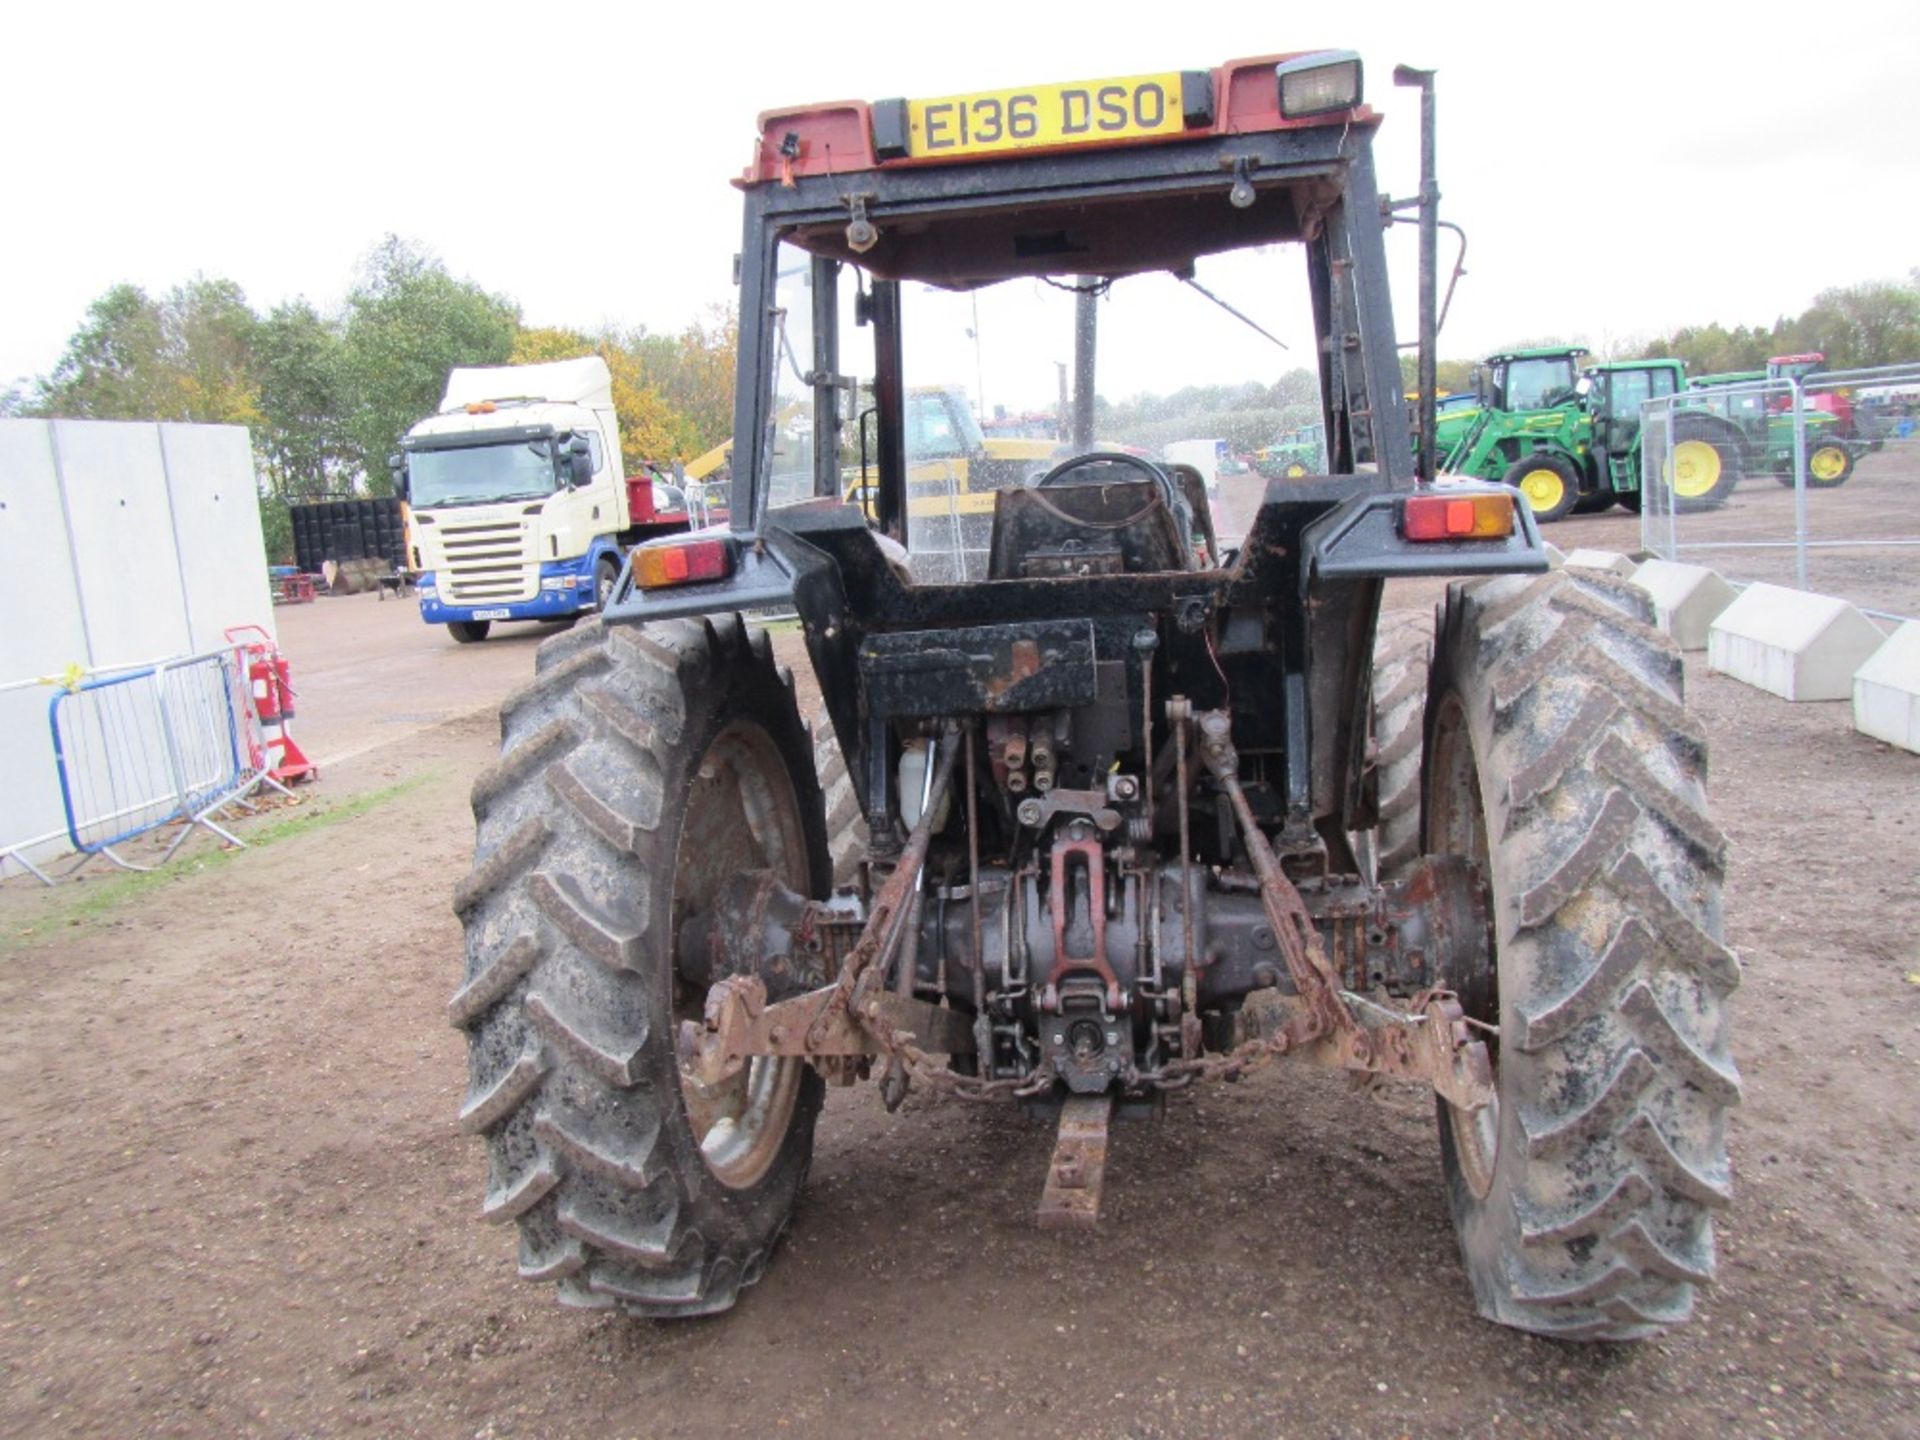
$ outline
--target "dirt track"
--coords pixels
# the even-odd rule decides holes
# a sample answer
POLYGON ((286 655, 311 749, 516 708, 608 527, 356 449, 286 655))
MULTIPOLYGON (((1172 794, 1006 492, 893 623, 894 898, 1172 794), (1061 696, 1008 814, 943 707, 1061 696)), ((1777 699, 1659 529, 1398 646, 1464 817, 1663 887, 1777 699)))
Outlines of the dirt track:
MULTIPOLYGON (((282 614, 312 749, 336 756, 309 806, 414 780, 404 795, 103 906, 103 885, 0 887, 0 1434, 49 1436, 212 1435, 650 1436, 1000 1433, 1165 1436, 1912 1434, 1920 1411, 1920 1074, 1920 761, 1854 736, 1840 706, 1789 706, 1690 668, 1691 694, 1712 735, 1715 812, 1734 841, 1728 933, 1747 967, 1735 1041, 1749 1092, 1733 1134, 1739 1193, 1721 1232, 1721 1282, 1683 1332, 1641 1348, 1573 1348, 1531 1339, 1475 1320, 1452 1248, 1429 1108, 1412 1093, 1352 1094, 1338 1077, 1285 1071, 1177 1099, 1165 1121, 1118 1131, 1102 1229, 1086 1238, 1030 1227, 1051 1136, 1014 1113, 944 1105, 886 1117, 868 1089, 831 1096, 803 1206, 765 1280, 726 1318, 671 1327, 563 1311, 513 1275, 513 1237, 476 1220, 484 1158, 453 1123, 466 1077, 460 1039, 443 1018, 461 946, 446 898, 469 857, 468 780, 493 754, 492 720, 469 712, 531 669, 529 640, 462 648, 364 596, 282 614)), ((1559 527, 1558 544, 1622 543, 1630 522, 1606 518, 1559 527)))

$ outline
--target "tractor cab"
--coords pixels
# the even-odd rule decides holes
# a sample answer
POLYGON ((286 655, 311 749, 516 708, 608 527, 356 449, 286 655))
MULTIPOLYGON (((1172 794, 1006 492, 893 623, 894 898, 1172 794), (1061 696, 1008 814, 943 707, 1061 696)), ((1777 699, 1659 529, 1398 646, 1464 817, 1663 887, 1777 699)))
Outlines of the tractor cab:
POLYGON ((1826 370, 1826 357, 1822 351, 1769 357, 1764 376, 1769 380, 1785 379, 1799 381, 1826 370))
POLYGON ((1578 347, 1542 347, 1491 355, 1478 369, 1476 387, 1481 407, 1511 412, 1542 411, 1577 400, 1578 362, 1590 352, 1578 347))
POLYGON ((1599 363, 1586 368, 1581 377, 1586 381, 1585 402, 1594 419, 1594 447, 1611 458, 1628 456, 1639 443, 1642 425, 1642 407, 1648 400, 1673 395, 1685 388, 1684 364, 1676 359, 1649 360, 1599 363))

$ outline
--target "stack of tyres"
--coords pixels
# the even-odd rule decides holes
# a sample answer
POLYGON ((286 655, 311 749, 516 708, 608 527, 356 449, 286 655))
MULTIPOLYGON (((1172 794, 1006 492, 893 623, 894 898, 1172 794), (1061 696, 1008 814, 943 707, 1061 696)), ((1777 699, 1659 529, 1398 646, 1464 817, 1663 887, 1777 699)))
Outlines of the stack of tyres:
POLYGON ((325 561, 379 559, 398 569, 410 569, 405 546, 405 529, 401 501, 396 497, 318 501, 290 506, 296 565, 301 572, 318 573, 325 561))

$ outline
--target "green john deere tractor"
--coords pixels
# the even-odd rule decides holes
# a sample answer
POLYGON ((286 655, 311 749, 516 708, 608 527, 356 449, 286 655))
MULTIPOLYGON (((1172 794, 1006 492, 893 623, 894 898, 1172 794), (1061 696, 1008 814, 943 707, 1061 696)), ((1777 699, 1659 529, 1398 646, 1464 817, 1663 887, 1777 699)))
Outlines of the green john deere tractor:
POLYGON ((1257 473, 1266 479, 1297 478, 1320 473, 1325 467, 1325 437, 1323 424, 1315 423, 1284 432, 1275 444, 1260 451, 1256 457, 1255 466, 1257 473))
MULTIPOLYGON (((1616 502, 1638 511, 1642 489, 1641 405, 1648 399, 1675 394, 1686 384, 1683 364, 1669 359, 1602 363, 1578 369, 1585 349, 1561 346, 1518 350, 1489 357, 1478 372, 1479 407, 1440 420, 1438 430, 1442 469, 1455 474, 1502 481, 1523 491, 1540 522, 1554 521, 1570 513, 1604 510, 1616 502)), ((1694 509, 1722 503, 1743 472, 1746 446, 1738 427, 1710 412, 1687 410, 1676 417, 1672 456, 1672 486, 1679 509, 1694 509)))
MULTIPOLYGON (((1771 369, 1720 373, 1691 377, 1688 389, 1702 393, 1701 406, 1738 429, 1743 439, 1745 464, 1750 471, 1773 475, 1783 486, 1795 484, 1795 437, 1792 413, 1775 407, 1785 398, 1763 387, 1773 374, 1771 369)), ((1848 434, 1849 425, 1830 409, 1809 407, 1803 415, 1806 448, 1806 482, 1810 488, 1835 488, 1847 482, 1859 457, 1879 447, 1879 443, 1848 434)))

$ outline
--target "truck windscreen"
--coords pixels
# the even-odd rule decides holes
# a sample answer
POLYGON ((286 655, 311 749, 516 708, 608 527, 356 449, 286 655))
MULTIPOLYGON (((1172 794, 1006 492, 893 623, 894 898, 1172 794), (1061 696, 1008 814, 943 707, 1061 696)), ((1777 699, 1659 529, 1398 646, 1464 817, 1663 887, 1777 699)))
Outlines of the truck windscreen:
POLYGON ((410 502, 415 509, 548 496, 558 487, 551 439, 538 439, 448 448, 416 449, 409 456, 410 502))

